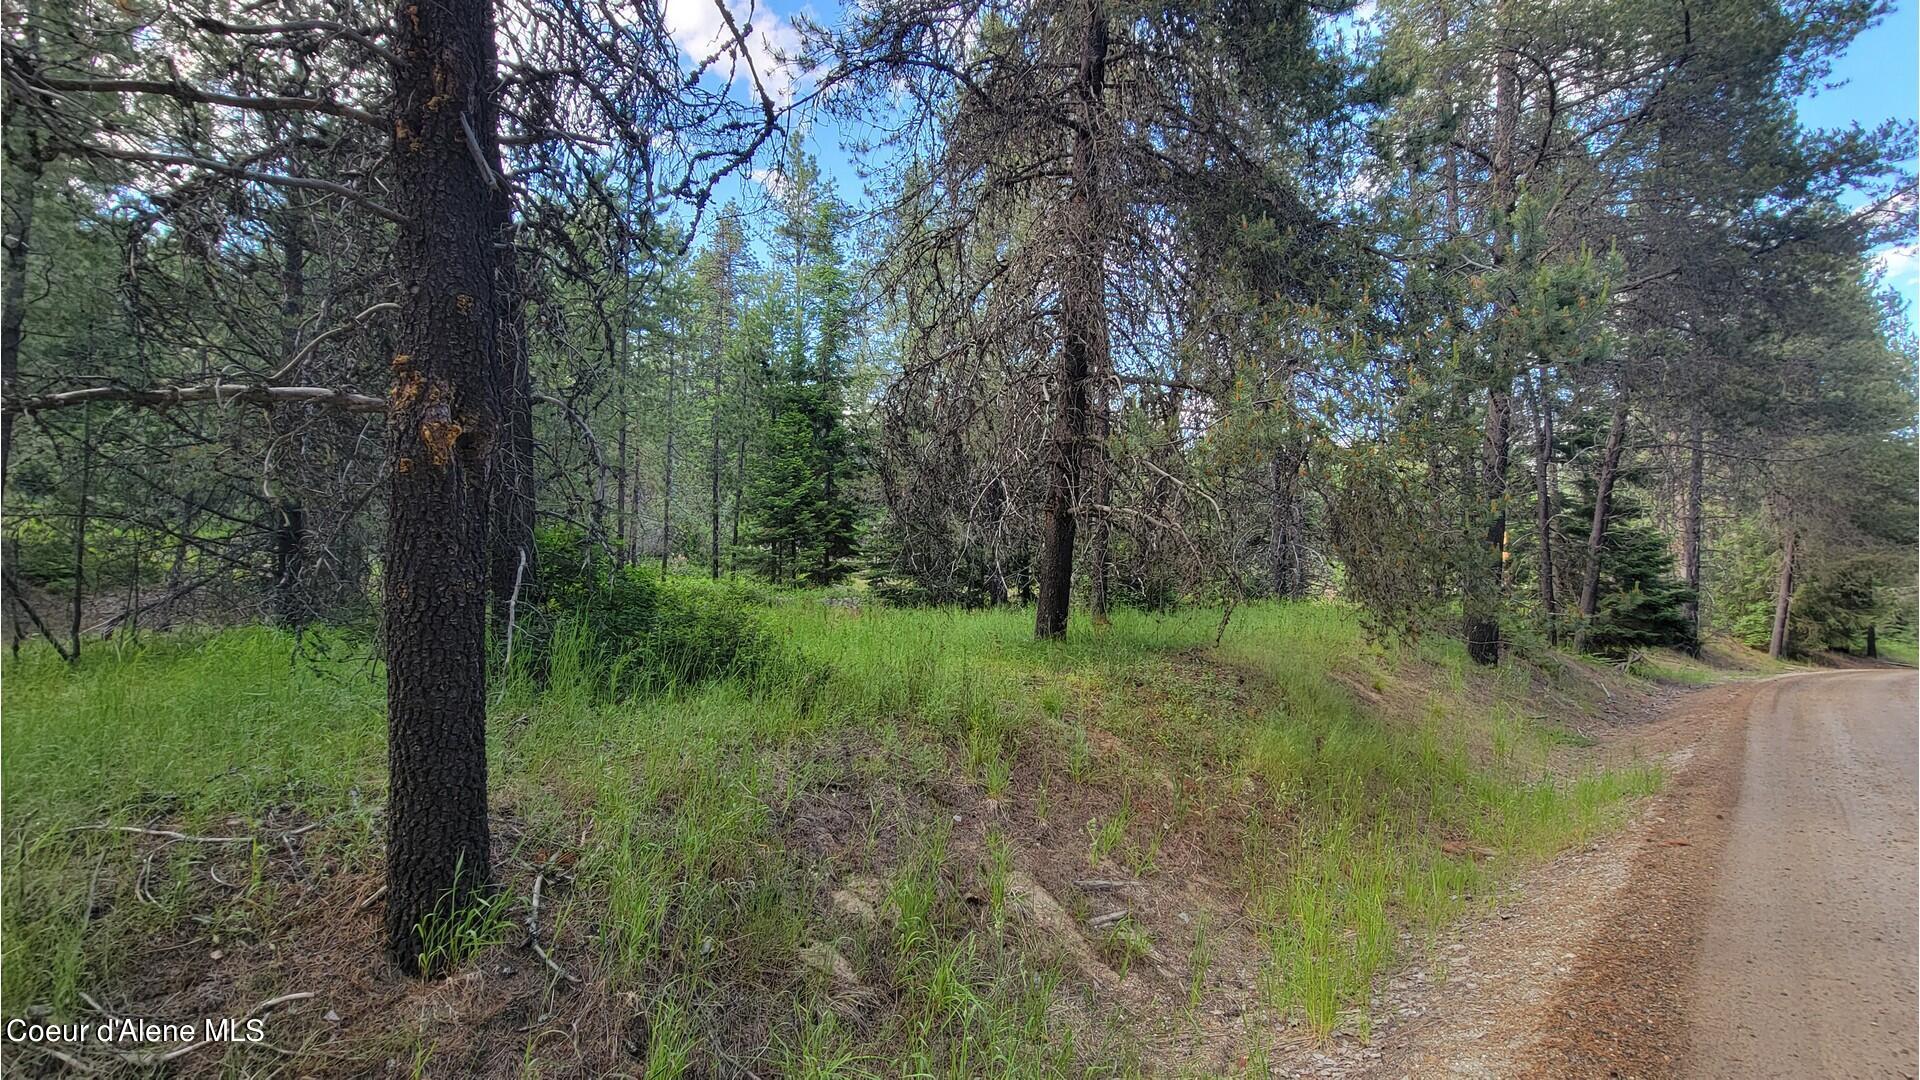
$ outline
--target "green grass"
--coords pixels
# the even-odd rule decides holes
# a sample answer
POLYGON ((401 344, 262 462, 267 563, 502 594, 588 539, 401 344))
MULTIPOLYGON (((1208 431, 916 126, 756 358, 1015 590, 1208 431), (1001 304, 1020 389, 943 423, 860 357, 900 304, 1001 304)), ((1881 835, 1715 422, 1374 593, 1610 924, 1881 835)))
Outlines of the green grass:
POLYGON ((1920 665, 1920 648, 1915 642, 1881 637, 1876 644, 1880 656, 1885 659, 1910 666, 1920 665))
MULTIPOLYGON (((1111 811, 1060 825, 1085 829, 1085 860, 1156 875, 1169 830, 1205 823, 1224 801, 1250 800, 1233 879, 1262 942, 1264 999, 1321 1032, 1362 1015, 1373 976, 1397 958, 1402 930, 1432 932, 1487 895, 1505 872, 1604 829, 1660 778, 1637 764, 1562 778, 1555 756, 1577 742, 1565 728, 1522 718, 1529 671, 1476 671, 1454 642, 1386 652, 1364 643, 1352 612, 1331 604, 1245 605, 1216 649, 1217 611, 1117 612, 1109 629, 1076 620, 1067 643, 1033 643, 1029 611, 846 611, 804 594, 778 600, 763 618, 784 659, 757 676, 621 701, 607 700, 580 635, 559 634, 545 685, 517 675, 494 687, 489 746, 495 812, 513 822, 512 863, 576 852, 573 887, 542 911, 543 932, 649 1017, 642 1071, 649 1076, 694 1075, 713 1051, 793 1076, 1067 1076, 1134 1071, 1139 1052, 1122 1031, 1073 1029, 1058 1006, 1076 985, 1011 924, 1005 880, 1023 858, 1019 838, 997 831, 963 841, 927 794, 957 781, 989 799, 1025 799, 1038 817, 1070 787, 1108 793, 1111 811), (836 992, 799 959, 814 941, 835 942, 874 1000, 856 1024, 831 1007, 836 992), (831 883, 856 871, 884 882, 877 925, 849 925, 821 903, 831 883), (821 798, 860 792, 863 824, 832 830, 833 850, 806 850, 796 825, 821 798), (1351 687, 1425 701, 1412 715, 1382 715, 1351 687), (1137 814, 1132 792, 1171 791, 1157 815, 1137 814), (751 1025, 718 1021, 741 999, 762 1005, 751 1025)), ((128 871, 153 838, 92 827, 153 824, 198 834, 262 835, 319 822, 305 841, 347 872, 377 873, 384 785, 384 729, 378 668, 297 663, 286 635, 250 628, 94 648, 75 671, 41 650, 6 665, 4 688, 4 1011, 12 1016, 37 1003, 72 1016, 83 992, 123 975, 132 942, 208 912, 230 933, 269 936, 283 881, 271 871, 272 850, 246 851, 247 881, 209 897, 204 869, 241 853, 195 843, 163 846, 145 883, 128 871)), ((520 899, 449 929, 449 961, 464 963, 523 913, 520 899)), ((1202 968, 1176 995, 1198 1008, 1219 936, 1202 921, 1190 944, 1202 968)), ((1152 942, 1130 921, 1094 943, 1132 970, 1152 942)), ((561 1046, 528 1042, 529 1075, 561 1046)))

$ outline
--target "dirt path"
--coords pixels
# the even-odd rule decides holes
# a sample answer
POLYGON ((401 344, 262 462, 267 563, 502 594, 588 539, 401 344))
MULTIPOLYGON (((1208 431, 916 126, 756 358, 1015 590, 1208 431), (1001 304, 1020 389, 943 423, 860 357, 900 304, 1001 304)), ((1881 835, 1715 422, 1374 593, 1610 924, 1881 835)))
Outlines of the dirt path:
POLYGON ((1375 1007, 1387 1019, 1360 1074, 1383 1077, 1913 1077, 1916 1057, 1915 676, 1911 671, 1798 676, 1705 690, 1635 738, 1639 749, 1668 759, 1673 782, 1632 825, 1531 875, 1499 909, 1387 987, 1375 1007))
POLYGON ((1781 1076, 1912 1077, 1916 1067, 1916 815, 1916 683, 1910 671, 1804 678, 1777 685, 1768 708, 1756 708, 1749 723, 1745 775, 1692 988, 1693 1075, 1706 1078, 1781 1076))

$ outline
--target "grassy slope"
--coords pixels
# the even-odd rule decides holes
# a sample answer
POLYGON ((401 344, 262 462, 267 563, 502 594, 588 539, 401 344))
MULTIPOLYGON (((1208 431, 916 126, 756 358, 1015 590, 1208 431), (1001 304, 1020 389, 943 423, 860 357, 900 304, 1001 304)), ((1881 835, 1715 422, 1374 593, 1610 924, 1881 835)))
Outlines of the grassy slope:
POLYGON ((7 665, 4 689, 4 1013, 89 1014, 82 994, 134 1016, 240 1010, 287 990, 315 990, 338 1021, 297 1009, 270 1028, 279 1050, 208 1048, 197 1064, 347 1074, 383 1066, 424 1075, 674 1074, 718 1056, 766 1075, 1027 1075, 1248 1068, 1285 1028, 1363 1027, 1369 982, 1400 951, 1483 896, 1502 873, 1602 829, 1659 781, 1649 766, 1597 762, 1578 729, 1594 679, 1514 665, 1481 673, 1448 641, 1388 652, 1365 645, 1350 613, 1324 603, 1242 608, 1216 649, 1217 613, 1119 614, 1109 629, 1077 624, 1067 645, 1034 645, 1025 612, 847 611, 797 596, 768 616, 794 658, 777 677, 622 703, 599 702, 564 657, 544 692, 520 681, 500 688, 491 722, 498 873, 511 893, 491 915, 445 934, 467 976, 429 987, 396 979, 374 960, 384 739, 379 683, 364 670, 290 663, 290 639, 262 629, 96 650, 77 673, 38 653, 7 665), (1095 915, 1115 906, 1127 914, 1077 942, 1046 914, 1095 915), (523 947, 537 878, 539 938, 573 985, 523 947), (250 840, 207 842, 81 827, 128 824, 250 840), (1084 879, 1137 881, 1116 899, 1084 879))

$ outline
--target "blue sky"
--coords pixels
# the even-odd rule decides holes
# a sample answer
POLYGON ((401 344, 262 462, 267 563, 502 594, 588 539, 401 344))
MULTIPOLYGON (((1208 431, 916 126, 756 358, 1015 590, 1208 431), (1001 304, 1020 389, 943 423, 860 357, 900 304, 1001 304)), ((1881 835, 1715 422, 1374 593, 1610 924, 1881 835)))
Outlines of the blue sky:
MULTIPOLYGON (((1840 83, 1803 98, 1798 108, 1804 126, 1822 128, 1844 127, 1854 123, 1870 128, 1889 120, 1915 121, 1920 97, 1920 0, 1898 0, 1895 11, 1858 38, 1835 66, 1832 81, 1840 83)), ((1909 321, 1920 325, 1920 237, 1909 236, 1905 242, 1881 251, 1877 257, 1887 274, 1887 282, 1907 301, 1909 321)))

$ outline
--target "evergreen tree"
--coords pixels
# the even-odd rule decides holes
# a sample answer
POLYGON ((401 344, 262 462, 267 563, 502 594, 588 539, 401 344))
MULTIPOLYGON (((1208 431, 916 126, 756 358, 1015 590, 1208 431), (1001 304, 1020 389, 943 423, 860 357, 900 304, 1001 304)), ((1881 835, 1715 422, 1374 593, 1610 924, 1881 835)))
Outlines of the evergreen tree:
POLYGON ((783 216, 777 232, 773 271, 762 279, 770 291, 761 309, 762 324, 770 331, 762 361, 767 425, 749 487, 746 541, 763 549, 758 561, 775 579, 829 584, 846 577, 857 554, 859 443, 849 423, 847 395, 851 369, 852 286, 842 249, 846 210, 812 158, 796 144, 789 147, 789 163, 779 179, 783 216))

